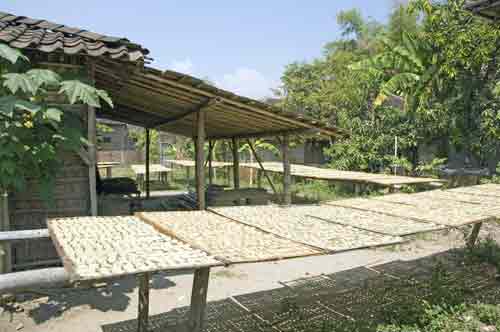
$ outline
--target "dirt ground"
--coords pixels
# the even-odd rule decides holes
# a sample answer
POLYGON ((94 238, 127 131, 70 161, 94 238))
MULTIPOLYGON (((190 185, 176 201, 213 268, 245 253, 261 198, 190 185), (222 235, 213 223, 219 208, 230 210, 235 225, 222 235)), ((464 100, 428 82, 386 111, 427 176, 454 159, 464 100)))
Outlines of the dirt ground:
MULTIPOLYGON (((105 284, 81 288, 49 289, 36 289, 16 296, 16 301, 7 306, 1 307, 0 322, 0 332, 15 331, 38 332, 97 332, 106 331, 106 327, 137 318, 137 290, 135 277, 128 277, 111 281, 105 284)), ((292 280, 323 275, 328 275, 358 267, 371 267, 395 261, 411 261, 463 246, 464 242, 464 232, 470 232, 469 228, 464 230, 454 230, 433 234, 428 233, 411 238, 408 243, 387 248, 371 249, 340 253, 335 255, 303 258, 270 263, 263 263, 240 265, 228 268, 212 268, 207 301, 217 301, 249 294, 281 288, 292 280)), ((155 315, 189 305, 193 275, 169 275, 161 272, 153 277, 150 299, 150 315, 155 315)), ((485 225, 480 233, 482 237, 491 236, 500 241, 500 225, 485 225)))

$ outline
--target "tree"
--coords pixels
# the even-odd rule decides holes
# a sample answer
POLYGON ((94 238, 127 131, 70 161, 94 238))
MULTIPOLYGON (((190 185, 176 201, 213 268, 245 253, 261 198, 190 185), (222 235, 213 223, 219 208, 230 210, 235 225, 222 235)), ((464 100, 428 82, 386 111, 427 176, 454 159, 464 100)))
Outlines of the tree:
POLYGON ((0 43, 0 147, 0 191, 20 191, 25 190, 28 182, 34 186, 38 186, 43 199, 50 202, 56 173, 61 165, 60 151, 76 151, 87 143, 82 131, 81 120, 69 112, 65 112, 52 102, 51 96, 56 95, 60 98, 64 98, 68 104, 83 104, 99 108, 102 101, 112 106, 112 102, 106 92, 95 88, 78 80, 65 80, 58 74, 53 71, 45 69, 30 69, 28 58, 22 55, 20 51, 0 43))
MULTIPOLYGON (((160 161, 159 140, 159 134, 157 130, 152 129, 150 132, 150 143, 149 147, 150 163, 157 163, 160 161)), ((142 128, 136 128, 130 131, 130 135, 132 139, 136 142, 136 145, 145 156, 146 150, 146 130, 142 128)))

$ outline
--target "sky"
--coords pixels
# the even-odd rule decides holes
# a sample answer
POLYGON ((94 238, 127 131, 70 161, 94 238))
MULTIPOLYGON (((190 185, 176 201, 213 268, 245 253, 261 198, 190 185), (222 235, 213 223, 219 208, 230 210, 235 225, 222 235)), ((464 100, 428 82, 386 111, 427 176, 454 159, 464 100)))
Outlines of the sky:
POLYGON ((365 16, 385 23, 395 0, 266 0, 240 1, 218 0, 206 1, 145 0, 141 1, 95 0, 78 1, 64 0, 2 0, 0 11, 50 21, 118 37, 124 37, 149 49, 154 60, 151 66, 161 69, 171 69, 211 81, 219 87, 248 97, 260 99, 272 95, 271 89, 279 86, 281 77, 286 65, 294 62, 309 61, 321 55, 322 47, 328 42, 341 36, 336 21, 336 14, 340 11, 358 7, 365 16))

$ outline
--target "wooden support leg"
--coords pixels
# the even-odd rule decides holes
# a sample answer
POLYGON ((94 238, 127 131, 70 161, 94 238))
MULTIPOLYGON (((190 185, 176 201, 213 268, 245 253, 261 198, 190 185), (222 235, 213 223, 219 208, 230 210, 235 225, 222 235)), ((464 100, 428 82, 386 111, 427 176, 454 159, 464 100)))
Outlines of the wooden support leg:
POLYGON ((472 231, 470 235, 467 240, 467 244, 468 248, 473 248, 475 245, 480 231, 482 226, 482 223, 476 223, 474 226, 472 231))
MULTIPOLYGON (((9 213, 8 208, 9 208, 8 199, 8 194, 8 192, 0 193, 0 231, 10 231, 9 213)), ((4 273, 8 273, 12 271, 12 258, 11 243, 5 242, 0 248, 3 252, 3 254, 0 253, 0 274, 4 273)))
POLYGON ((356 183, 354 185, 354 191, 356 195, 359 195, 361 192, 361 188, 360 184, 356 183))
POLYGON ((234 189, 238 189, 240 188, 240 184, 239 163, 239 143, 238 139, 234 138, 232 140, 233 166, 233 183, 234 189))
POLYGON ((292 180, 291 179, 291 169, 289 151, 289 135, 284 135, 282 142, 282 147, 283 169, 283 203, 285 206, 289 206, 292 204, 291 185, 292 180))
POLYGON ((188 328, 190 332, 202 332, 204 325, 206 303, 210 268, 202 268, 195 271, 191 298, 190 313, 190 317, 188 323, 189 324, 188 328))
POLYGON ((139 291, 138 314, 138 325, 137 332, 148 332, 149 306, 149 285, 150 273, 145 273, 138 276, 139 280, 139 291))
POLYGON ((150 197, 150 132, 149 128, 146 128, 146 132, 145 130, 146 135, 145 150, 146 148, 145 167, 145 184, 146 198, 149 199, 150 197))

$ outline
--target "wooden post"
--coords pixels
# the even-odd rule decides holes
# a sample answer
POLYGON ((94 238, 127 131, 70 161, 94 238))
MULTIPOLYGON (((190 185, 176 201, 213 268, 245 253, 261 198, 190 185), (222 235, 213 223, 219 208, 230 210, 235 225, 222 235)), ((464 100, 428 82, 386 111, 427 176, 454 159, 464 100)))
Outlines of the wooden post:
POLYGON ((150 129, 146 127, 145 132, 146 136, 145 149, 145 182, 146 198, 149 199, 150 197, 150 129))
POLYGON ((239 165, 239 142, 237 138, 232 138, 232 144, 233 164, 233 179, 234 189, 239 189, 240 187, 239 165))
MULTIPOLYGON (((8 194, 5 190, 5 192, 1 193, 0 200, 1 200, 0 205, 0 231, 9 231, 10 227, 8 205, 8 194)), ((0 274, 9 273, 12 269, 12 265, 11 244, 6 241, 1 247, 3 254, 0 260, 0 274)))
POLYGON ((202 268, 196 270, 194 274, 193 286, 191 295, 190 316, 188 323, 189 324, 188 328, 190 332, 201 332, 204 327, 205 312, 209 279, 210 268, 202 268))
POLYGON ((196 142, 196 158, 195 162, 196 170, 196 186, 198 210, 205 210, 206 206, 205 197, 205 180, 204 157, 205 129, 205 113, 202 108, 197 114, 197 120, 196 129, 197 133, 196 142))
POLYGON ((113 167, 109 166, 105 168, 106 170, 106 178, 112 178, 112 168, 113 167))
POLYGON ((476 223, 474 225, 471 233, 467 240, 467 244, 468 248, 472 249, 475 245, 480 231, 482 226, 482 223, 476 223))
POLYGON ((259 189, 262 188, 262 170, 258 169, 260 170, 257 170, 257 186, 259 189))
POLYGON ((97 167, 96 169, 97 158, 96 143, 97 145, 96 134, 96 116, 95 109, 89 106, 87 111, 88 117, 88 148, 89 170, 89 179, 90 201, 90 214, 97 217, 98 213, 97 193, 96 182, 96 177, 97 167))
POLYGON ((214 145, 212 140, 210 140, 209 143, 208 165, 209 169, 209 184, 210 186, 213 184, 214 176, 214 171, 212 163, 213 161, 213 149, 214 145))
POLYGON ((149 310, 149 291, 150 287, 149 285, 150 273, 144 273, 138 276, 139 281, 138 300, 138 319, 137 326, 138 324, 137 331, 140 332, 148 332, 149 310))
POLYGON ((289 135, 284 135, 282 142, 282 148, 283 168, 284 172, 283 173, 283 205, 291 205, 292 201, 291 194, 291 168, 289 156, 289 135))

